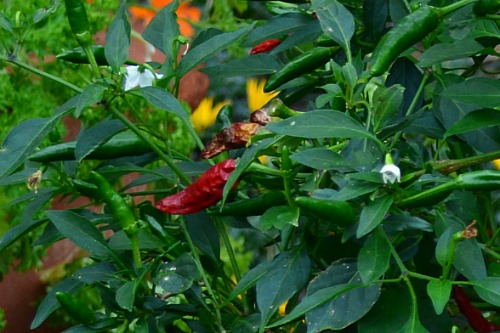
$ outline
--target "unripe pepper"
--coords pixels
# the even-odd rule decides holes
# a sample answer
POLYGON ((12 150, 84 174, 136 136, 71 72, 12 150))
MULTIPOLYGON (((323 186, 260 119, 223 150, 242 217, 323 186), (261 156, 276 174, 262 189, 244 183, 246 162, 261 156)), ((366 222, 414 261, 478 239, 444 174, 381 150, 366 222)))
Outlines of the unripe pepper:
POLYGON ((60 291, 55 294, 57 299, 61 305, 62 308, 67 312, 70 317, 79 323, 86 325, 92 324, 96 319, 94 312, 85 304, 68 294, 60 291))
POLYGON ((136 219, 131 209, 125 200, 103 176, 98 173, 93 171, 90 175, 91 177, 91 181, 96 185, 99 190, 100 195, 102 199, 108 206, 112 214, 114 221, 119 224, 123 231, 130 237, 136 237, 138 230, 136 219))
POLYGON ((210 213, 214 215, 223 216, 239 216, 244 217, 262 215, 267 210, 272 207, 282 205, 287 201, 282 191, 270 191, 256 197, 250 198, 229 203, 226 204, 219 209, 214 209, 210 213))
POLYGON ((339 49, 340 51, 340 47, 317 47, 297 57, 288 63, 281 69, 277 72, 271 75, 264 86, 264 91, 269 92, 275 90, 285 83, 302 75, 312 71, 328 62, 339 49))
POLYGON ((67 15, 70 26, 79 44, 83 47, 89 46, 92 42, 92 38, 90 30, 90 26, 87 15, 85 7, 83 0, 65 0, 67 15))
MULTIPOLYGON (((207 208, 221 200, 223 196, 223 191, 228 178, 235 169, 236 163, 236 159, 228 159, 211 167, 204 173, 198 179, 183 190, 177 193, 167 197, 157 202, 155 207, 161 211, 172 214, 190 214, 195 213, 207 208)), ((234 186, 237 186, 237 181, 234 186)))
POLYGON ((261 53, 269 52, 270 51, 277 47, 281 42, 281 40, 279 39, 272 39, 270 40, 266 40, 259 44, 253 47, 251 51, 250 50, 250 55, 261 53))
POLYGON ((441 11, 437 8, 430 6, 423 6, 414 12, 406 16, 393 27, 389 32, 384 35, 373 52, 370 69, 370 73, 376 77, 385 73, 393 62, 406 50, 426 37, 431 32, 435 30, 438 26, 441 15, 441 11))
POLYGON ((295 197, 295 203, 303 212, 308 213, 327 221, 331 221, 340 226, 347 226, 355 221, 355 215, 351 205, 347 202, 322 199, 307 197, 295 197))

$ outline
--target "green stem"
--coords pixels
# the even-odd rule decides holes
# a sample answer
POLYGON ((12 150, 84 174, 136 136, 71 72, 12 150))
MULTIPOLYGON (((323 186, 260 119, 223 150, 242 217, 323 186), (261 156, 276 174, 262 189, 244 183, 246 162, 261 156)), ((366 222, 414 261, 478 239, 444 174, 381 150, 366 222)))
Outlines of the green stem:
POLYGON ((172 170, 179 178, 183 183, 187 184, 191 183, 190 179, 181 171, 173 161, 173 160, 166 156, 164 152, 152 141, 133 123, 127 118, 115 107, 111 106, 110 110, 115 117, 121 121, 133 132, 141 139, 148 144, 151 148, 172 170))
POLYGON ((137 268, 138 269, 142 268, 142 260, 140 255, 139 244, 138 234, 137 232, 129 236, 131 243, 132 250, 134 262, 137 268))
MULTIPOLYGON (((430 76, 429 74, 425 74, 422 79, 418 89, 406 113, 406 117, 412 114, 417 104, 419 98, 423 92, 425 87, 425 85, 430 76)), ((398 142, 400 138, 402 135, 402 131, 400 131, 395 134, 394 139, 393 139, 389 148, 389 151, 393 149, 398 142)))
MULTIPOLYGON (((237 260, 226 229, 220 218, 214 217, 215 222, 220 235, 221 235, 224 245, 228 254, 231 265, 237 282, 241 281, 241 273, 238 266, 237 260)), ((247 299, 245 293, 243 293, 242 298, 244 310, 245 313, 249 313, 249 307, 247 299)))
POLYGON ((194 259, 198 270, 200 273, 208 293, 213 303, 217 320, 216 324, 222 333, 224 330, 222 324, 222 319, 217 300, 214 293, 207 275, 201 263, 201 261, 196 248, 193 242, 187 229, 186 223, 184 219, 181 219, 181 227, 194 259))
POLYGON ((92 50, 92 45, 90 44, 83 44, 82 47, 87 56, 87 58, 88 60, 95 77, 97 78, 101 78, 101 74, 95 58, 94 54, 92 50))
POLYGON ((2 56, 0 56, 0 61, 3 61, 11 63, 31 72, 40 76, 47 78, 63 85, 79 93, 81 93, 83 90, 75 85, 58 77, 40 70, 25 63, 21 62, 2 56))
POLYGON ((415 327, 416 323, 418 320, 418 306, 416 293, 410 280, 406 275, 404 278, 403 278, 408 288, 410 294, 412 305, 412 312, 411 319, 412 323, 411 327, 415 327))
POLYGON ((404 264, 401 259, 388 236, 381 226, 378 227, 378 228, 380 232, 383 236, 387 242, 390 248, 391 253, 397 265, 404 276, 408 275, 409 271, 404 264))
POLYGON ((446 15, 450 13, 467 5, 477 2, 479 0, 462 0, 444 7, 438 8, 439 12, 439 15, 442 16, 446 15))
POLYGON ((443 271, 441 279, 443 280, 447 280, 450 274, 452 266, 453 266, 453 260, 457 243, 457 240, 453 239, 450 245, 450 247, 451 247, 448 253, 448 257, 446 259, 446 263, 444 267, 443 266, 443 271))

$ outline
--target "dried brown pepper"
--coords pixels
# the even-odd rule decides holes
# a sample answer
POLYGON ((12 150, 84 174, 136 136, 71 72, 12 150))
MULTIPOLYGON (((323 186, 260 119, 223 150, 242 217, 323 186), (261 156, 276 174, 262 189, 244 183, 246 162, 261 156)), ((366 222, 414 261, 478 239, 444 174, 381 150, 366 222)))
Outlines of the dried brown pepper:
MULTIPOLYGON (((183 190, 173 195, 167 197, 157 202, 155 207, 161 211, 172 214, 191 214, 202 210, 216 203, 222 199, 225 185, 229 177, 236 167, 236 159, 228 159, 211 167, 194 182, 183 190)), ((238 182, 233 186, 236 187, 238 182)))
POLYGON ((201 153, 201 157, 204 159, 209 159, 223 152, 231 149, 244 148, 250 139, 258 130, 261 126, 257 123, 239 122, 240 123, 235 123, 219 132, 204 148, 201 153))

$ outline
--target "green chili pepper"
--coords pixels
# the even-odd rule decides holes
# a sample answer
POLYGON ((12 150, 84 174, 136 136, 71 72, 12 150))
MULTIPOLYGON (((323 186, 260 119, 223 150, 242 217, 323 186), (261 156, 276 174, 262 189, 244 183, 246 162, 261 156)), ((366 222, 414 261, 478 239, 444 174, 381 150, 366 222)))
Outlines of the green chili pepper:
MULTIPOLYGON (((63 53, 57 55, 56 58, 67 62, 78 64, 89 64, 89 60, 83 48, 81 47, 76 47, 76 48, 64 51, 63 53)), ((102 45, 92 45, 91 49, 97 64, 101 66, 107 66, 108 64, 107 60, 105 56, 105 47, 102 45)), ((133 65, 137 65, 138 63, 131 60, 126 60, 125 64, 133 65)))
POLYGON ((99 196, 99 191, 98 187, 94 184, 78 179, 74 179, 73 182, 75 189, 79 191, 79 193, 85 196, 94 198, 99 196))
POLYGON ((480 0, 475 3, 473 7, 473 11, 476 16, 483 16, 491 14, 492 15, 497 13, 500 9, 500 0, 480 0))
POLYGON ((271 75, 264 86, 264 91, 267 92, 273 91, 285 83, 302 75, 308 73, 317 68, 323 65, 330 60, 333 56, 341 47, 316 47, 292 60, 277 72, 271 75))
POLYGON ((129 237, 134 237, 137 235, 138 229, 135 216, 125 200, 103 176, 96 172, 91 172, 91 181, 96 185, 99 190, 101 199, 107 204, 112 214, 113 218, 120 226, 129 237))
POLYGON ((71 318, 80 323, 85 325, 89 325, 95 322, 96 318, 94 312, 84 303, 67 293, 60 291, 55 294, 57 299, 63 308, 68 314, 71 318))
MULTIPOLYGON (((106 142, 101 145, 84 158, 89 159, 94 159, 98 160, 105 159, 110 159, 128 156, 136 156, 145 154, 152 151, 149 145, 130 131, 125 131, 119 133, 106 142)), ((47 147, 33 154, 29 158, 29 160, 42 163, 47 163, 56 161, 73 160, 75 159, 75 155, 76 141, 71 141, 47 147)))
POLYGON ((370 72, 372 75, 377 76, 384 74, 389 68, 392 63, 406 50, 421 40, 438 27, 442 13, 437 7, 425 6, 406 16, 393 27, 389 32, 384 35, 373 52, 370 72))
POLYGON ((458 175, 456 178, 445 183, 411 196, 405 197, 398 202, 398 206, 406 208, 415 207, 419 207, 437 204, 446 198, 453 190, 480 191, 491 191, 500 189, 500 171, 492 170, 480 170, 458 175))
POLYGON ((83 47, 90 45, 92 41, 92 36, 90 30, 90 26, 87 15, 84 2, 83 0, 65 0, 67 15, 70 26, 79 44, 83 47))
POLYGON ((212 209, 209 213, 219 216, 238 216, 242 217, 263 215, 262 214, 267 210, 272 207, 284 204, 286 201, 285 197, 282 191, 270 191, 259 196, 226 204, 219 209, 212 209))
POLYGON ((337 201, 307 197, 296 197, 295 200, 296 205, 300 208, 302 212, 312 215, 324 220, 331 221, 340 226, 347 226, 355 221, 355 216, 353 208, 349 203, 342 201, 337 201))

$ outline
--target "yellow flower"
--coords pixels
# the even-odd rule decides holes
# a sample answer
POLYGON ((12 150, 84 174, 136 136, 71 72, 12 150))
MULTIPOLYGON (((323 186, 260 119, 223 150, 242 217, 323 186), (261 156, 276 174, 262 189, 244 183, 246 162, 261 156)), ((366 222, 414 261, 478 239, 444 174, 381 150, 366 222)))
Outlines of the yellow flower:
POLYGON ((260 80, 252 78, 247 81, 246 88, 247 97, 248 103, 249 112, 253 112, 258 110, 268 103, 269 101, 279 94, 279 92, 275 91, 268 93, 264 92, 264 86, 266 82, 265 80, 260 80))
POLYGON ((495 169, 498 170, 500 170, 500 159, 496 159, 492 161, 493 164, 495 169))
POLYGON ((220 102, 215 105, 212 97, 205 97, 200 103, 196 109, 192 112, 191 117, 194 127, 197 133, 201 133, 209 127, 215 123, 217 115, 224 105, 229 104, 229 101, 220 102))

